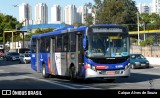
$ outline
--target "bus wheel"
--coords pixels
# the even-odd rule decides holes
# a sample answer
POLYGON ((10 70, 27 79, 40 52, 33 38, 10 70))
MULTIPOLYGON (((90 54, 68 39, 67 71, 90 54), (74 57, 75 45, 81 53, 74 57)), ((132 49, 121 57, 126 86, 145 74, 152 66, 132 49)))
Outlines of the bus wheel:
POLYGON ((49 74, 47 73, 46 72, 46 68, 44 64, 42 66, 42 76, 45 78, 49 78, 49 74))
POLYGON ((71 80, 73 81, 75 78, 76 77, 75 72, 75 67, 73 66, 72 65, 69 69, 69 75, 71 80))

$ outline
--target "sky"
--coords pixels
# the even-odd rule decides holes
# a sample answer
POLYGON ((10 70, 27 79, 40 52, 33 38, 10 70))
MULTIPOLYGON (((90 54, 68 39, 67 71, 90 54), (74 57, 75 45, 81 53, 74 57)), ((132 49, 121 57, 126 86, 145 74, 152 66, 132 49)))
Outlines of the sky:
MULTIPOLYGON (((91 2, 93 4, 94 4, 94 0, 0 0, 0 13, 3 13, 7 15, 11 15, 16 18, 18 19, 19 14, 19 10, 18 7, 14 7, 13 5, 18 5, 23 3, 27 3, 32 6, 32 17, 34 20, 34 6, 39 3, 46 3, 48 7, 49 15, 48 15, 49 17, 48 18, 52 17, 50 15, 50 13, 51 7, 56 4, 58 4, 63 7, 67 5, 73 4, 77 7, 82 6, 86 3, 91 2)), ((135 3, 147 3, 147 4, 151 3, 152 0, 134 0, 132 0, 137 2, 135 3)))

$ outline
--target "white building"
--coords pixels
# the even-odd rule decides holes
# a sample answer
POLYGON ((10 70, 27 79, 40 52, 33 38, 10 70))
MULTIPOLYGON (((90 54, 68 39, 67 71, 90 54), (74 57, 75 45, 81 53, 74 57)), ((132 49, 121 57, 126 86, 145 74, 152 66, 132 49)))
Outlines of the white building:
POLYGON ((26 3, 23 3, 19 5, 19 22, 23 22, 23 26, 27 26, 31 24, 32 24, 33 20, 32 22, 32 13, 31 6, 30 5, 26 3))
POLYGON ((62 7, 61 9, 60 5, 53 5, 53 7, 51 7, 51 23, 61 23, 62 21, 62 7))
POLYGON ((66 6, 64 10, 64 14, 65 18, 64 17, 65 23, 65 24, 72 25, 77 22, 78 22, 77 17, 77 9, 75 5, 70 5, 66 6))
POLYGON ((35 24, 48 24, 48 6, 44 3, 40 3, 36 5, 35 8, 35 24))
POLYGON ((160 0, 152 0, 152 13, 160 14, 160 0))
POLYGON ((77 18, 78 22, 83 23, 81 24, 85 24, 85 19, 88 12, 87 8, 84 6, 82 8, 82 6, 78 8, 77 11, 77 15, 78 13, 77 18))
POLYGON ((137 6, 139 13, 146 13, 151 14, 151 5, 150 4, 148 5, 144 3, 145 4, 139 3, 137 6))

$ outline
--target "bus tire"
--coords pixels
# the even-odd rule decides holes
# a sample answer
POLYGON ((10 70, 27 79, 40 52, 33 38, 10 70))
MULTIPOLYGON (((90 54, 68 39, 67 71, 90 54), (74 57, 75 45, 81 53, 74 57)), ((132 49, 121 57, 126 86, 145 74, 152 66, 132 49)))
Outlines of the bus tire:
POLYGON ((44 63, 42 66, 42 76, 45 78, 49 78, 49 74, 46 72, 46 68, 44 63))
POLYGON ((75 70, 75 66, 70 66, 69 71, 70 80, 73 81, 74 81, 76 77, 75 70))

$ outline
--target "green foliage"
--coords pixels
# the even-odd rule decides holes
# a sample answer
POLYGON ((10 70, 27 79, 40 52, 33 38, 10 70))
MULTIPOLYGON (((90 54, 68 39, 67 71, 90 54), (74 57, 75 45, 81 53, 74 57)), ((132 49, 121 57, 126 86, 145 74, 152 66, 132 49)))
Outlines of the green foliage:
POLYGON ((155 41, 154 36, 150 36, 147 38, 146 39, 144 42, 140 42, 140 46, 144 46, 153 45, 154 41, 155 41))
POLYGON ((92 14, 87 14, 87 18, 85 18, 86 24, 84 25, 88 26, 93 24, 93 19, 92 14))
POLYGON ((137 39, 135 38, 131 38, 131 42, 134 43, 138 42, 137 41, 137 39))
MULTIPOLYGON (((32 35, 45 33, 50 32, 54 30, 53 28, 42 29, 38 28, 39 29, 36 29, 34 33, 32 33, 25 35, 25 40, 29 41, 32 36, 32 35)), ((22 41, 22 38, 21 39, 22 41)))
MULTIPOLYGON (((25 35, 24 40, 26 41, 30 41, 30 40, 32 36, 33 34, 34 36, 34 33, 30 33, 30 34, 25 35)), ((21 39, 22 41, 22 38, 21 39)))
POLYGON ((146 46, 146 42, 144 41, 145 42, 140 42, 140 46, 146 47, 144 46, 146 46))
POLYGON ((154 13, 153 13, 150 15, 146 13, 142 13, 141 15, 140 13, 140 30, 145 30, 143 29, 148 30, 155 30, 160 29, 160 18, 158 14, 154 13))
POLYGON ((72 25, 76 26, 78 27, 81 26, 85 25, 79 22, 77 22, 72 25))
MULTIPOLYGON (((11 30, 18 29, 22 27, 22 23, 19 23, 15 17, 14 19, 14 17, 9 15, 5 15, 1 13, 0 14, 0 36, 3 36, 3 31, 6 30, 11 30)), ((6 38, 6 41, 10 39, 8 38, 6 38)), ((1 39, 1 41, 2 41, 2 40, 1 39)))
POLYGON ((147 46, 148 45, 153 45, 155 38, 154 40, 154 36, 150 36, 145 40, 147 46))
POLYGON ((54 30, 55 29, 50 28, 44 29, 42 29, 39 28, 35 30, 35 34, 40 34, 50 32, 54 30))
MULTIPOLYGON (((92 12, 96 15, 96 24, 137 24, 137 14, 136 16, 137 10, 138 12, 136 5, 135 7, 135 2, 131 0, 103 0, 103 3, 102 0, 94 0, 95 4, 93 5, 90 4, 91 8, 92 8, 92 12)), ((137 25, 128 25, 128 26, 130 30, 134 28, 135 30, 136 26, 137 25)), ((89 18, 90 20, 90 17, 86 17, 89 18)), ((93 17, 92 20, 93 22, 93 17)))

